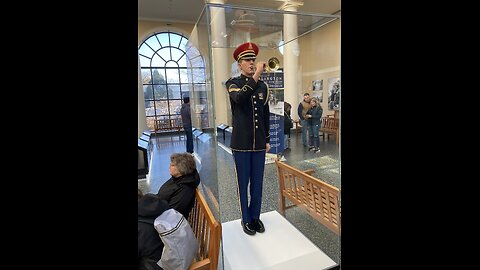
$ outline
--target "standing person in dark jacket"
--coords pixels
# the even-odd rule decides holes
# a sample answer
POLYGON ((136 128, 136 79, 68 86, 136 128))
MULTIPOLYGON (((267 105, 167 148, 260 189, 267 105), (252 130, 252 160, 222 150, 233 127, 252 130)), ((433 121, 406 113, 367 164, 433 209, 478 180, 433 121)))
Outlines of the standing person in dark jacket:
POLYGON ((318 100, 316 98, 312 98, 310 104, 311 104, 311 108, 307 111, 306 118, 308 119, 309 135, 310 133, 309 139, 310 137, 309 144, 309 150, 316 152, 314 153, 318 153, 320 152, 319 143, 319 133, 320 123, 321 123, 320 119, 323 113, 323 111, 322 107, 318 104, 318 100))
POLYGON ((284 143, 285 149, 288 149, 289 147, 290 135, 291 128, 293 127, 293 123, 291 117, 291 106, 288 102, 284 102, 284 143))
POLYGON ((254 64, 259 50, 256 44, 247 41, 236 48, 232 57, 238 62, 238 66, 241 71, 241 75, 227 80, 226 85, 230 100, 232 115, 232 124, 233 128, 230 147, 234 158, 237 179, 243 230, 246 234, 253 235, 257 232, 262 233, 266 230, 260 219, 265 159, 265 155, 270 149, 269 119, 270 115, 268 102, 269 98, 269 90, 267 85, 259 79, 266 65, 265 60, 254 64), (250 183, 250 204, 248 200, 247 190, 250 183))
POLYGON ((299 103, 298 110, 298 115, 300 120, 302 133, 302 141, 304 146, 306 147, 308 142, 307 141, 308 138, 307 133, 308 129, 308 124, 307 120, 305 116, 307 112, 310 107, 310 97, 309 93, 304 93, 303 100, 299 103))
POLYGON ((191 153, 193 153, 193 137, 192 128, 191 115, 190 102, 190 98, 188 97, 184 97, 183 100, 184 103, 182 104, 181 111, 182 124, 186 134, 186 152, 191 153))
POLYGON ((156 264, 160 259, 163 251, 164 245, 157 231, 154 226, 154 220, 166 210, 170 208, 167 202, 161 199, 157 195, 148 193, 143 195, 139 189, 138 210, 138 223, 137 227, 138 231, 138 270, 162 270, 162 268, 156 264))
POLYGON ((188 153, 173 153, 170 158, 170 165, 169 169, 172 177, 161 186, 157 194, 162 199, 167 201, 170 207, 178 211, 186 218, 193 207, 195 196, 195 190, 200 182, 200 177, 196 168, 196 164, 193 156, 188 153))

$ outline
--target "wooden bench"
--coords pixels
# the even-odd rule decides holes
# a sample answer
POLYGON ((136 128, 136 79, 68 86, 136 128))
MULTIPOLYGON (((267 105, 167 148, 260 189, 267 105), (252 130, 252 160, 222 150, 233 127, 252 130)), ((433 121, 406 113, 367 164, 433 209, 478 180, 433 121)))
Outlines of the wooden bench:
POLYGON ((195 199, 194 206, 189 215, 188 220, 198 241, 198 249, 196 258, 189 268, 189 270, 217 270, 219 256, 221 235, 222 233, 221 225, 214 217, 205 199, 198 188, 195 190, 195 199))
POLYGON ((174 117, 176 118, 166 119, 156 119, 154 123, 154 130, 156 134, 159 131, 175 131, 180 132, 183 128, 181 117, 174 117))
POLYGON ((335 233, 340 235, 339 216, 340 218, 340 194, 339 189, 320 180, 312 176, 313 170, 301 171, 290 166, 282 162, 275 160, 276 167, 278 172, 279 185, 280 191, 280 213, 285 216, 285 210, 291 207, 298 206, 307 211, 308 214, 335 233), (287 199, 291 201, 294 205, 286 206, 285 201, 287 199))
POLYGON ((332 115, 328 115, 325 117, 321 117, 321 122, 319 131, 322 132, 323 139, 325 139, 325 134, 327 134, 328 139, 330 135, 334 135, 336 138, 336 143, 338 146, 339 142, 339 118, 332 117, 334 116, 332 115))

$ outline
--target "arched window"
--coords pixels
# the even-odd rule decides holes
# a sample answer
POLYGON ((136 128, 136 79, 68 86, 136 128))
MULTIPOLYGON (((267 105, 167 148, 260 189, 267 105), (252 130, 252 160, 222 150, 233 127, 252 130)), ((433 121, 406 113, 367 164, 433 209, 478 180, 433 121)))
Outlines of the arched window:
MULTIPOLYGON (((142 43, 139 48, 139 54, 145 102, 146 117, 147 126, 150 130, 161 131, 167 131, 181 129, 181 122, 180 111, 184 96, 189 96, 193 92, 199 104, 207 104, 205 92, 205 66, 203 58, 197 49, 193 47, 187 47, 188 39, 182 35, 168 31, 153 34, 142 43)), ((203 123, 205 117, 208 124, 208 112, 201 112, 199 116, 203 123)))

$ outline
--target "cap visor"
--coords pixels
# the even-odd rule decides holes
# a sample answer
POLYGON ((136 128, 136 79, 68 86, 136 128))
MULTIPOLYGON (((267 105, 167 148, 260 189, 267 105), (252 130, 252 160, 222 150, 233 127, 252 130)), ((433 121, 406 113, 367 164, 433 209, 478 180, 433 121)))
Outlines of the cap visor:
POLYGON ((256 59, 256 57, 252 56, 245 56, 247 57, 242 57, 238 60, 243 60, 256 59))

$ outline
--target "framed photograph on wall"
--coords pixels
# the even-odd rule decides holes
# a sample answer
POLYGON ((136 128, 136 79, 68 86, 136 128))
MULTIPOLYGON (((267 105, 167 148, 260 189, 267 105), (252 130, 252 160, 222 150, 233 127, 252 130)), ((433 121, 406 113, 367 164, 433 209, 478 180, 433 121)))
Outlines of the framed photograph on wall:
POLYGON ((328 109, 331 110, 339 109, 340 91, 340 77, 334 77, 328 79, 328 109))
POLYGON ((313 80, 312 83, 312 91, 316 91, 323 90, 323 80, 313 80))

